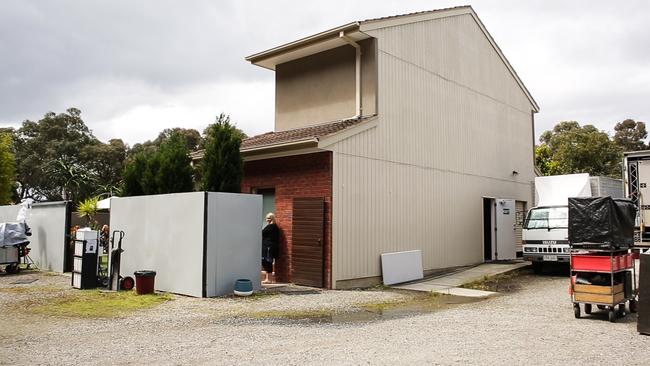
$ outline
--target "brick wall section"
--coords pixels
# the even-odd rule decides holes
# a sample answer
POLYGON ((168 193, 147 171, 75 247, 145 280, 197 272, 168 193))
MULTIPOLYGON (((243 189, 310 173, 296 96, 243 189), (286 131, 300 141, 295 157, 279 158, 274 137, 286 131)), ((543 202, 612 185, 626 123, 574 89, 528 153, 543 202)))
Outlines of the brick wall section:
POLYGON ((324 288, 331 288, 331 263, 332 243, 331 239, 332 201, 332 152, 316 153, 246 162, 244 166, 244 177, 242 185, 242 193, 254 193, 255 189, 274 188, 275 194, 276 220, 281 232, 279 256, 276 260, 276 279, 280 282, 291 282, 291 276, 292 212, 293 197, 323 197, 325 202, 324 243, 324 288))

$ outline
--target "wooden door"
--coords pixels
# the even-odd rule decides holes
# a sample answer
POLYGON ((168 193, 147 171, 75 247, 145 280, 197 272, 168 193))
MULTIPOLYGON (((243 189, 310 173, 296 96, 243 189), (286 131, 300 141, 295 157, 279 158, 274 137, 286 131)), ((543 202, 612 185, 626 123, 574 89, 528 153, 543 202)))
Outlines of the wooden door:
POLYGON ((324 198, 293 198, 293 205, 291 266, 291 281, 296 284, 317 287, 323 287, 324 253, 324 198))

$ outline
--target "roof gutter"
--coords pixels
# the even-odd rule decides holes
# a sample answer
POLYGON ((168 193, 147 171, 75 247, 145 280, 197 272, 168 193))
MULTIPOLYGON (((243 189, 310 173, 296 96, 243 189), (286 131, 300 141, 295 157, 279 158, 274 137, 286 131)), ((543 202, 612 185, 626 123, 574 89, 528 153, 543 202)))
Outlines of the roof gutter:
POLYGON ((283 143, 266 145, 245 149, 240 149, 240 153, 255 153, 261 151, 272 149, 277 150, 298 148, 310 146, 317 146, 318 142, 318 138, 315 137, 302 140, 283 143))
POLYGON ((355 73, 356 95, 356 115, 351 119, 355 119, 361 117, 362 113, 361 87, 361 46, 351 38, 345 34, 345 31, 341 30, 339 33, 339 37, 355 48, 355 73))

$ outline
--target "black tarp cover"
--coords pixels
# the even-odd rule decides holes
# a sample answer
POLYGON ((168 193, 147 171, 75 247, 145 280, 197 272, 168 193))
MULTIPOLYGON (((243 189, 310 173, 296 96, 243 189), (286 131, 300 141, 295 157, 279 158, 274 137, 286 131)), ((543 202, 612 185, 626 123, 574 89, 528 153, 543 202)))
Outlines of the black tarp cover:
POLYGON ((636 214, 636 207, 630 200, 622 199, 613 199, 609 196, 602 197, 568 198, 569 228, 569 241, 574 244, 583 243, 590 243, 607 244, 617 248, 634 246, 634 229, 636 214))

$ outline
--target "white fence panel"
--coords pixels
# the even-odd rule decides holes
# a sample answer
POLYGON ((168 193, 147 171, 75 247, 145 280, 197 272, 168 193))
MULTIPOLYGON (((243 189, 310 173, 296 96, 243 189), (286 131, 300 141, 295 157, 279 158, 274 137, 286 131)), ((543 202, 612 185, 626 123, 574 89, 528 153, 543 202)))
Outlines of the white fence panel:
MULTIPOLYGON (((43 270, 48 270, 56 272, 63 272, 65 268, 67 239, 69 227, 67 202, 47 202, 34 204, 27 219, 27 223, 30 227, 32 231, 29 247, 31 251, 29 255, 39 268, 43 270)), ((15 222, 20 206, 18 205, 13 205, 9 206, 0 206, 0 222, 15 222)))
POLYGON ((222 193, 208 193, 207 238, 206 268, 207 286, 207 296, 220 296, 232 293, 235 281, 239 279, 249 279, 253 282, 254 290, 258 290, 260 286, 261 248, 261 227, 258 219, 262 214, 262 195, 222 193))
POLYGON ((123 230, 125 234, 122 244, 121 276, 132 276, 135 270, 155 270, 157 274, 155 280, 156 290, 201 297, 203 293, 204 209, 205 193, 200 192, 116 198, 111 201, 111 230, 123 230))

